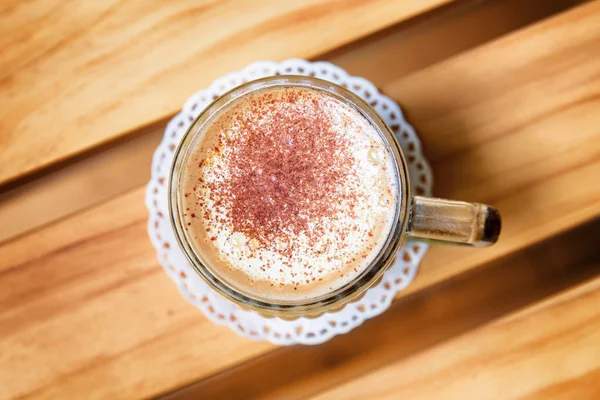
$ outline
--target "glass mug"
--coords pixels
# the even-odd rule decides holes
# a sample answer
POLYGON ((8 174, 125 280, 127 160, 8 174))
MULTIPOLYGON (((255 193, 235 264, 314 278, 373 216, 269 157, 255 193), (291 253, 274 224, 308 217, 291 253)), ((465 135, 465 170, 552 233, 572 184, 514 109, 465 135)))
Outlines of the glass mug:
POLYGON ((305 76, 281 75, 248 82, 224 94, 202 111, 189 127, 176 150, 169 178, 169 211, 176 238, 186 258, 204 281, 221 295, 243 308, 253 310, 267 317, 279 317, 287 319, 316 316, 328 311, 339 309, 347 303, 359 299, 367 289, 379 280, 384 272, 392 265, 399 249, 408 237, 423 240, 477 246, 485 246, 495 243, 500 233, 500 217, 498 211, 488 205, 415 196, 411 195, 406 161, 396 137, 377 112, 360 97, 342 87, 326 81, 305 76), (228 283, 205 260, 201 251, 194 246, 184 227, 181 186, 184 167, 197 139, 201 137, 205 127, 210 126, 211 118, 245 96, 263 89, 278 87, 299 87, 321 91, 323 95, 334 97, 362 114, 378 132, 394 164, 397 181, 396 206, 394 222, 379 253, 359 276, 342 287, 321 296, 300 301, 276 301, 248 294, 228 283))

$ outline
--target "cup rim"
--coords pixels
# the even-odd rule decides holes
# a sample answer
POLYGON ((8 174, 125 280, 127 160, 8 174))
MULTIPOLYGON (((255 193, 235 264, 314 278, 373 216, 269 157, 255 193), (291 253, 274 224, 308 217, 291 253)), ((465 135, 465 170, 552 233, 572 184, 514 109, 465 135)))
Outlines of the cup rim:
POLYGON ((184 255, 193 268, 212 289, 242 308, 254 310, 265 316, 271 317, 294 318, 317 315, 339 307, 358 298, 374 283, 380 279, 382 275, 394 261, 398 249, 404 240, 409 217, 409 201, 411 197, 407 164, 398 141, 393 132, 380 115, 362 98, 343 87, 318 78, 296 75, 277 75, 243 83, 220 96, 205 108, 190 124, 179 143, 175 151, 169 174, 168 200, 169 216, 176 240, 184 255), (266 299, 247 293, 233 287, 215 274, 187 237, 181 210, 182 206, 182 197, 180 188, 183 168, 192 148, 193 139, 202 132, 205 123, 213 116, 234 101, 255 91, 278 86, 283 87, 303 87, 322 91, 352 107, 366 118, 379 133, 392 159, 398 181, 396 210, 394 222, 379 253, 361 273, 351 281, 335 290, 316 297, 300 301, 266 299))

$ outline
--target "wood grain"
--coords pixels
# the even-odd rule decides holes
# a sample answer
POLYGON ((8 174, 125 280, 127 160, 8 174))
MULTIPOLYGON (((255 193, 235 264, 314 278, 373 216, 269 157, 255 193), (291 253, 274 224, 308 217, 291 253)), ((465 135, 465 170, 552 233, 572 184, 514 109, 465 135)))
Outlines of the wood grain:
POLYGON ((145 214, 138 191, 0 247, 0 398, 26 397, 83 398, 122 398, 145 397, 177 387, 198 377, 210 374, 273 348, 268 344, 252 343, 214 325, 183 300, 172 283, 157 264, 155 254, 145 235, 145 214), (133 204, 135 208, 123 207, 123 201, 133 204))
POLYGON ((411 357, 401 360, 357 378, 313 398, 318 399, 362 399, 366 398, 389 399, 407 398, 416 399, 444 398, 449 399, 463 399, 465 395, 482 400, 491 399, 598 399, 600 395, 600 346, 600 276, 593 280, 482 328, 411 357))
POLYGON ((164 400, 205 398, 216 399, 302 399, 341 386, 388 364, 406 359, 434 346, 438 345, 567 288, 592 278, 600 273, 600 257, 595 240, 600 231, 600 221, 595 221, 454 278, 398 300, 381 316, 364 324, 361 328, 316 347, 286 347, 254 359, 165 396, 164 400))
MULTIPOLYGON (((503 212, 505 230, 497 246, 483 250, 437 247, 428 253, 418 277, 407 293, 423 289, 495 260, 600 215, 600 189, 596 183, 600 173, 599 148, 600 115, 596 112, 598 102, 600 67, 595 51, 600 34, 600 25, 597 21, 600 2, 592 3, 408 77, 390 85, 387 91, 402 101, 410 119, 419 126, 437 175, 448 180, 437 183, 438 194, 470 200, 489 200, 503 212), (450 130, 460 141, 438 134, 434 127, 450 130), (568 90, 556 90, 556 84, 569 78, 568 90), (450 152, 436 146, 437 140, 449 142, 450 152), (503 118, 494 119, 486 111, 486 104, 503 118), (503 85, 491 79, 504 69, 503 85), (463 177, 445 171, 454 168, 464 173, 463 177), (411 83, 413 79, 421 83, 420 92, 411 83), (567 127, 578 134, 564 136, 567 127), (548 160, 555 158, 560 168, 548 160), (582 72, 573 77, 572 69, 582 72)), ((0 246, 0 389, 5 397, 100 397, 123 398, 155 395, 211 375, 274 349, 271 345, 249 342, 218 326, 214 326, 183 301, 158 266, 145 232, 146 214, 140 189, 0 246)))
POLYGON ((334 50, 325 55, 326 59, 342 66, 354 75, 366 77, 378 87, 387 88, 392 82, 473 48, 512 32, 581 4, 585 0, 555 0, 551 1, 539 0, 487 0, 468 3, 462 2, 454 5, 448 10, 413 19, 400 26, 388 29, 334 50))
POLYGON ((430 273, 409 289, 418 290, 421 284, 448 278, 452 273, 464 270, 503 253, 509 248, 519 248, 600 215, 600 187, 597 183, 600 172, 600 104, 600 58, 595 56, 600 48, 600 0, 576 8, 559 16, 418 72, 383 88, 404 106, 409 121, 418 128, 426 154, 434 166, 435 178, 434 192, 439 196, 492 203, 503 215, 503 232, 499 245, 480 252, 470 252, 462 248, 443 249, 449 261, 444 267, 430 273))
POLYGON ((219 1, 149 2, 145 1, 59 2, 44 0, 21 2, 15 0, 3 3, 0 20, 0 93, 0 184, 114 138, 175 113, 194 89, 208 84, 218 77, 256 60, 267 59, 279 60, 291 57, 310 57, 449 2, 449 0, 392 1, 382 0, 369 1, 359 0, 340 2, 335 0, 285 1, 219 1))
POLYGON ((0 242, 19 235, 86 208, 106 201, 148 182, 150 178, 150 167, 153 154, 161 140, 166 122, 162 122, 137 131, 117 143, 94 149, 94 154, 87 154, 79 159, 70 161, 65 165, 53 165, 54 170, 50 173, 16 186, 4 192, 0 189, 0 242))
MULTIPOLYGON (((411 23, 400 24, 319 57, 341 66, 353 74, 366 77, 380 87, 385 87, 400 78, 514 30, 578 4, 581 0, 490 0, 483 2, 462 2, 440 15, 430 13, 411 23)), ((115 140, 108 145, 69 159, 60 166, 52 165, 52 170, 0 194, 0 242, 7 239, 103 201, 146 183, 149 178, 149 166, 153 152, 161 139, 167 121, 162 121, 128 134, 121 140, 115 140), (129 171, 125 175, 114 171, 129 171)))

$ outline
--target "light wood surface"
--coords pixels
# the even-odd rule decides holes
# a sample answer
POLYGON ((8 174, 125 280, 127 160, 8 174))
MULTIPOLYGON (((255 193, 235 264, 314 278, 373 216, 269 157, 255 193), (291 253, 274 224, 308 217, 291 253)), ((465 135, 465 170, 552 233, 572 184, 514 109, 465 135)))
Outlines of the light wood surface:
MULTIPOLYGON (((10 394, 47 395, 84 394, 92 381, 98 397, 145 396, 192 382, 273 349, 271 345, 248 342, 224 328, 213 325, 183 301, 159 268, 145 233, 146 213, 142 206, 143 193, 141 189, 0 247, 2 282, 2 354, 6 355, 0 368, 11 372, 1 386, 10 394), (48 366, 35 375, 26 373, 39 365, 48 366), (64 339, 73 331, 78 333, 76 338, 64 339)), ((590 159, 599 148, 600 114, 589 113, 573 122, 579 134, 569 140, 580 144, 573 149, 562 147, 564 128, 559 124, 550 125, 542 118, 498 138, 481 143, 478 137, 490 135, 484 126, 465 124, 465 131, 461 131, 461 157, 442 158, 443 164, 432 154, 436 174, 444 174, 439 168, 461 168, 462 159, 476 160, 482 149, 489 153, 505 149, 504 136, 515 149, 529 146, 542 128, 547 147, 536 146, 538 153, 574 164, 565 172, 556 171, 553 164, 526 158, 520 153, 502 152, 503 165, 492 161, 484 172, 493 178, 482 180, 470 175, 438 185, 442 194, 453 197, 473 193, 471 200, 491 200, 499 206, 504 218, 504 233, 498 245, 484 250, 440 247, 432 249, 423 263, 421 272, 410 291, 418 290, 495 259, 598 215, 600 200, 600 188, 594 184, 600 171, 599 161, 590 159), (519 174, 503 169, 504 164, 513 168, 529 167, 519 174)), ((572 37, 571 45, 582 52, 593 51, 594 38, 600 38, 600 28, 589 16, 599 2, 578 9, 442 64, 446 68, 465 64, 474 71, 478 62, 488 72, 493 65, 500 71, 503 65, 513 74, 505 76, 505 81, 520 82, 519 75, 528 73, 528 62, 536 66, 537 54, 519 52, 528 37, 535 36, 540 48, 556 42, 574 26, 586 26, 596 36, 572 37), (520 69, 513 67, 518 52, 520 69)), ((464 75, 443 75, 441 66, 435 66, 412 78, 421 80, 428 93, 451 83, 459 93, 461 81, 469 90, 487 94, 487 98, 510 126, 511 118, 523 118, 527 111, 510 97, 514 89, 491 80, 460 80, 464 75), (501 111, 494 101, 508 95, 501 111)), ((559 121, 563 114, 587 109, 600 88, 590 79, 569 98, 574 106, 556 109, 555 102, 547 99, 532 111, 559 121)), ((545 66, 552 73, 539 75, 539 95, 549 98, 557 96, 541 90, 570 66, 569 59, 561 59, 545 66)), ((460 111, 465 120, 481 118, 482 107, 475 107, 470 114, 464 114, 464 102, 452 101, 440 93, 445 108, 438 106, 436 115, 447 116, 460 111)), ((589 66, 581 56, 572 58, 582 69, 600 70, 600 63, 592 59, 589 66)), ((414 93, 416 102, 414 107, 409 96, 404 102, 408 115, 418 117, 419 97, 414 93)), ((397 98, 404 80, 390 86, 397 98)), ((424 142, 431 141, 425 119, 424 142)))
MULTIPOLYGON (((578 4, 580 0, 494 0, 482 2, 462 2, 447 12, 418 23, 399 25, 319 57, 345 68, 349 73, 366 77, 380 87, 385 87, 400 78, 514 30, 578 4)), ((146 183, 149 178, 149 167, 152 155, 162 136, 167 121, 160 121, 147 127, 125 135, 123 140, 117 140, 107 146, 94 149, 93 153, 67 161, 52 171, 0 194, 0 241, 18 235, 72 213, 94 205, 146 183), (125 175, 114 171, 128 171, 125 175)))
POLYGON ((56 168, 52 172, 4 191, 0 191, 0 229, 0 242, 1 242, 47 224, 61 218, 103 202, 148 182, 150 178, 150 167, 153 153, 161 141, 166 122, 159 124, 154 124, 128 136, 117 144, 95 150, 94 154, 75 160, 70 160, 69 164, 56 168))
POLYGON ((420 399, 445 398, 449 399, 476 398, 481 400, 494 399, 529 399, 533 400, 560 399, 594 400, 600 398, 600 345, 600 277, 592 281, 570 289, 561 294, 453 340, 345 383, 330 391, 312 398, 316 399, 362 399, 366 398, 389 399, 407 398, 420 399))
MULTIPOLYGON (((319 57, 342 67, 352 74, 366 77, 380 87, 385 87, 402 77, 528 24, 578 4, 579 0, 496 0, 481 2, 461 3, 442 15, 430 18, 418 24, 400 25, 319 57), (397 55, 411 55, 399 59, 397 55)), ((135 132, 126 134, 124 138, 75 160, 71 159, 52 171, 0 194, 0 242, 106 200, 146 183, 150 177, 148 165, 163 133, 167 121, 160 121, 135 132), (124 175, 114 171, 128 171, 124 175)))
POLYGON ((267 59, 279 60, 291 57, 310 57, 444 4, 450 0, 302 1, 187 1, 183 2, 99 1, 56 2, 48 0, 29 2, 13 0, 4 3, 0 28, 0 93, 0 184, 175 113, 192 91, 209 83, 220 76, 256 60, 267 59))
MULTIPOLYGON (((46 201, 65 201, 57 208, 64 219, 0 244, 0 398, 134 398, 158 396, 192 384, 188 389, 174 393, 173 398, 234 398, 241 393, 264 398, 300 398, 319 394, 332 398, 357 393, 386 377, 381 394, 396 398, 398 393, 431 394, 445 386, 459 394, 470 386, 497 385, 499 399, 534 394, 539 398, 594 394, 599 356, 591 360, 598 337, 582 321, 598 324, 598 222, 588 222, 600 216, 600 58, 600 1, 595 1, 473 49, 469 49, 505 32, 493 27, 480 39, 449 41, 447 52, 435 51, 420 64, 404 63, 396 75, 387 67, 380 76, 363 62, 366 54, 383 64, 390 52, 432 40, 426 19, 410 29, 390 30, 333 52, 325 57, 376 82, 402 105, 410 122, 416 126, 436 175, 436 195, 492 203, 502 211, 504 227, 499 244, 487 249, 433 247, 425 258, 419 275, 388 313, 321 347, 280 349, 270 344, 251 342, 213 324, 184 300, 159 266, 146 234, 147 213, 143 205, 143 188, 128 189, 146 179, 146 169, 130 170, 131 178, 114 183, 102 180, 107 171, 129 171, 124 154, 151 148, 161 129, 158 124, 131 134, 111 122, 122 111, 126 123, 141 124, 135 110, 108 109, 109 121, 87 116, 77 120, 91 129, 82 146, 72 151, 59 146, 60 158, 94 146, 93 154, 53 168, 80 176, 80 181, 46 180, 46 201), (555 299, 496 323, 490 321, 590 279, 590 283, 573 289, 555 299), (88 187, 102 205, 67 215, 91 202, 70 200, 88 187), (505 382, 516 379, 512 367, 528 378, 511 393, 505 382), (129 140, 97 148, 109 131, 129 140), (504 356, 495 346, 514 336, 515 340, 504 356), (572 370, 563 367, 572 349, 577 356, 572 370), (459 373, 483 366, 477 376, 459 373), (394 377, 394 371, 405 371, 405 382, 394 377), (446 367, 457 374, 442 377, 446 367), (438 385, 423 383, 432 375, 438 385), (435 362, 446 354, 445 364, 435 362)), ((156 76, 158 89, 167 77, 191 71, 205 48, 192 47, 187 60, 164 60, 129 86, 118 87, 132 96, 157 95, 142 82, 156 76)), ((150 9, 135 25, 90 45, 93 51, 121 44, 106 60, 124 60, 149 44, 127 45, 144 26, 169 14, 150 9)), ((297 32, 297 27, 277 25, 290 17, 303 26, 302 14, 317 22, 326 16, 326 3, 285 12, 272 23, 259 23, 261 41, 279 32, 297 32)), ((18 2, 2 4, 0 11, 14 16, 11 26, 23 37, 17 22, 47 19, 63 7, 35 1, 36 8, 18 2)), ((92 33, 127 25, 116 16, 132 12, 135 3, 125 3, 109 12, 94 25, 84 18, 92 33)), ((104 74, 116 77, 122 69, 109 68, 102 57, 81 90, 89 95, 104 74)), ((384 25, 366 28, 362 31, 337 31, 318 52, 352 40, 384 25)), ((71 24, 29 37, 24 46, 72 35, 71 24)), ((188 18, 185 29, 162 25, 165 44, 196 31, 188 18)), ((60 18, 97 13, 110 3, 87 4, 60 18)), ((13 62, 39 63, 17 48, 0 58, 13 62)), ((494 18, 501 2, 490 2, 471 15, 494 18)), ((231 3, 211 3, 197 12, 200 18, 214 19, 211 13, 231 3)), ((352 19, 368 8, 363 2, 351 2, 350 12, 342 17, 352 19)), ((52 60, 59 54, 75 45, 67 40, 48 50, 52 60)), ((45 108, 50 82, 25 84, 43 89, 39 105, 45 108)), ((436 26, 440 34, 461 20, 452 18, 436 26)), ((4 150, 4 117, 0 126, 0 161, 4 150)), ((213 71, 239 61, 228 55, 213 71)), ((367 23, 385 11, 388 3, 364 19, 367 23)), ((228 38, 231 48, 256 53, 228 38)), ((51 121, 64 121, 58 103, 51 121)), ((190 95, 178 85, 168 96, 190 95)), ((133 154, 130 159, 141 164, 148 153, 133 154)), ((14 87, 10 95, 26 96, 24 87, 14 87)), ((415 13, 386 17, 389 24, 415 13)), ((512 19, 507 31, 526 24, 527 16, 520 25, 512 19)), ((165 49, 149 52, 144 64, 165 49)), ((276 48, 295 43, 286 37, 276 48)), ((37 197, 29 204, 44 207, 37 197)), ((226 27, 226 36, 240 27, 226 27)), ((31 171, 25 163, 18 171, 31 171)), ((107 99, 96 100, 105 107, 107 99)))
POLYGON ((418 127, 427 156, 433 165, 435 174, 434 192, 437 196, 491 203, 499 209, 503 217, 503 232, 499 245, 480 252, 469 252, 462 248, 442 249, 448 260, 445 266, 429 274, 408 289, 419 289, 421 283, 445 278, 503 252, 525 246, 600 215, 600 112, 600 58, 595 56, 600 48, 600 2, 596 1, 582 6, 541 23, 408 76, 385 87, 385 91, 404 105, 409 121, 418 127))
POLYGON ((0 397, 111 398, 146 397, 178 386, 232 365, 237 361, 260 354, 274 347, 264 343, 250 343, 222 327, 217 327, 183 299, 158 265, 154 251, 146 237, 146 214, 139 191, 120 198, 0 247, 0 311, 0 397), (133 207, 123 207, 123 201, 130 203, 133 207))

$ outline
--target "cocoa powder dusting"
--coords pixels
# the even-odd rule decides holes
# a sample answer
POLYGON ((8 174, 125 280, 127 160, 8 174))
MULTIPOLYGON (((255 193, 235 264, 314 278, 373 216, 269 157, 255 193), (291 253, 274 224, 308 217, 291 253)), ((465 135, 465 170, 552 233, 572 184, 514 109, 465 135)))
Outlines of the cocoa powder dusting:
POLYGON ((370 127, 357 122, 357 117, 330 98, 307 91, 286 89, 252 96, 234 105, 211 126, 211 145, 194 156, 188 165, 193 169, 193 203, 192 224, 202 224, 208 241, 221 249, 230 249, 222 255, 245 270, 258 271, 279 287, 294 287, 321 282, 328 272, 343 278, 346 273, 357 272, 357 268, 343 269, 347 264, 367 257, 374 234, 373 230, 385 223, 385 213, 374 215, 370 205, 377 204, 379 193, 388 185, 385 169, 373 169, 363 155, 377 142, 365 132, 370 127), (359 161, 356 154, 363 154, 359 161), (331 110, 343 110, 337 114, 331 110))
POLYGON ((323 227, 316 226, 309 230, 309 222, 324 216, 332 216, 341 200, 356 201, 352 196, 337 190, 340 182, 351 178, 353 161, 345 143, 331 130, 331 119, 320 106, 316 99, 305 104, 302 110, 291 107, 296 103, 298 94, 293 92, 287 94, 286 103, 279 103, 268 95, 251 100, 250 111, 238 116, 233 123, 244 128, 241 135, 228 143, 232 151, 230 167, 233 176, 220 187, 212 187, 214 194, 231 199, 228 214, 235 231, 241 232, 265 245, 284 242, 289 252, 294 245, 287 239, 303 232, 312 240, 317 240, 323 235, 323 227), (256 120, 264 110, 271 110, 273 118, 261 124, 256 120))

